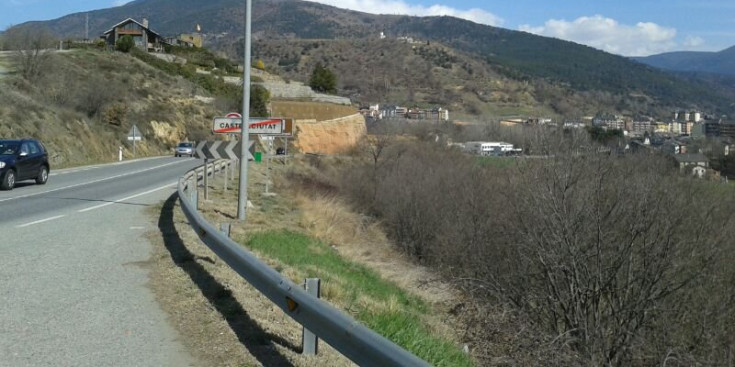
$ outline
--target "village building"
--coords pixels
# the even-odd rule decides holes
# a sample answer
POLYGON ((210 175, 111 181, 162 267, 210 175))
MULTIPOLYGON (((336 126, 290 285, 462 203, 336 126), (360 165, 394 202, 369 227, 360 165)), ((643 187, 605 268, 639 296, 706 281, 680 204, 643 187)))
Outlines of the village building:
POLYGON ((168 44, 166 40, 156 32, 149 28, 148 20, 144 18, 142 23, 128 17, 127 19, 115 25, 109 30, 105 32, 101 37, 110 48, 114 48, 120 38, 127 35, 132 37, 135 47, 148 52, 163 52, 165 44, 168 44))

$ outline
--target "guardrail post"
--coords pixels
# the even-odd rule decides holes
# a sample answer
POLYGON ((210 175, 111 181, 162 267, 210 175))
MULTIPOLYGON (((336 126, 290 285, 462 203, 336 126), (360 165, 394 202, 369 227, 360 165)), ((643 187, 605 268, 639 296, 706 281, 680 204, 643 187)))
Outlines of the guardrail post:
MULTIPOLYGON (((318 339, 316 335, 304 327, 302 335, 302 355, 316 355, 318 352, 318 339)), ((320 298, 320 278, 307 278, 305 281, 305 289, 308 294, 317 298, 320 298)))
POLYGON ((266 154, 266 173, 265 192, 267 194, 269 194, 270 172, 270 160, 268 157, 267 151, 266 154))
POLYGON ((226 163, 224 169, 223 168, 224 178, 224 185, 223 183, 224 188, 224 192, 227 192, 228 188, 228 173, 229 169, 227 168, 231 165, 231 161, 230 161, 226 163))
POLYGON ((194 189, 191 192, 191 201, 195 209, 196 207, 197 211, 199 209, 198 196, 198 188, 195 184, 192 188, 194 189))
POLYGON ((196 172, 187 184, 188 192, 189 196, 189 201, 193 203, 194 201, 194 191, 197 190, 196 183, 196 172))
POLYGON ((203 180, 204 188, 204 200, 208 200, 208 159, 206 158, 205 157, 204 162, 203 180))
POLYGON ((235 176, 235 174, 238 164, 239 161, 236 158, 233 165, 232 163, 231 166, 231 177, 230 175, 231 180, 234 180, 235 176))
POLYGON ((230 238, 231 228, 231 224, 229 223, 223 223, 221 224, 220 225, 220 231, 224 234, 229 238, 230 238))

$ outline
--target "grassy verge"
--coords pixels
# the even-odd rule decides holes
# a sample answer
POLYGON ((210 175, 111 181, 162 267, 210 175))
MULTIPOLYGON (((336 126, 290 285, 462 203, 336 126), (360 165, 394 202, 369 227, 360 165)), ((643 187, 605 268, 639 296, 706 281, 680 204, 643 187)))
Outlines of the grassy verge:
POLYGON ((276 269, 291 276, 298 283, 306 277, 317 277, 322 279, 322 297, 331 303, 339 305, 368 327, 391 340, 435 366, 472 366, 471 358, 449 341, 441 338, 422 322, 422 316, 430 311, 428 305, 419 298, 408 293, 391 283, 383 279, 374 271, 362 265, 350 262, 339 256, 336 251, 326 244, 301 234, 288 231, 268 231, 251 235, 242 241, 250 248, 265 257, 273 259, 280 263, 276 269))
POLYGON ((476 159, 477 164, 484 167, 487 166, 492 166, 498 168, 507 168, 519 163, 518 162, 518 158, 509 157, 479 156, 476 159))

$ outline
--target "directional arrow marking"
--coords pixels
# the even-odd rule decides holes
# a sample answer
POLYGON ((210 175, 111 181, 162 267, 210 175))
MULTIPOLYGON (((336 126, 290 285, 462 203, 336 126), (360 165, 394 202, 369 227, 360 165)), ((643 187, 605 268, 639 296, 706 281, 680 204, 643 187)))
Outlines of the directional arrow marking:
POLYGON ((197 143, 196 148, 196 156, 201 159, 205 157, 203 150, 207 143, 206 141, 201 141, 197 143))
POLYGON ((229 159, 236 159, 240 156, 237 154, 232 149, 241 145, 237 144, 240 142, 231 141, 225 148, 225 155, 229 157, 231 158, 229 159))
POLYGON ((223 141, 216 141, 209 147, 210 155, 211 155, 213 159, 218 159, 222 158, 217 150, 217 149, 222 142, 223 141))
MULTIPOLYGON (((220 141, 203 141, 196 144, 195 157, 201 159, 218 159, 222 158, 229 159, 239 159, 241 148, 241 141, 232 141, 228 142, 220 141)), ((248 156, 248 160, 254 160, 254 140, 250 140, 249 143, 248 156)))

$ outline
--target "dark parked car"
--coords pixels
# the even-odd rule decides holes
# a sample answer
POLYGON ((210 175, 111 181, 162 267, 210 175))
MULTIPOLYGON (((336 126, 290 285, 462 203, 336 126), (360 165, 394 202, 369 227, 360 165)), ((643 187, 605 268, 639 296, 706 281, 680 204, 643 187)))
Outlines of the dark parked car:
POLYGON ((5 190, 12 190, 15 186, 17 182, 34 179, 38 185, 47 183, 50 168, 49 166, 47 153, 44 147, 39 141, 32 139, 24 139, 16 140, 0 139, 0 189, 5 190))
POLYGON ((175 157, 187 156, 192 157, 194 152, 193 143, 189 142, 182 142, 180 143, 179 143, 175 150, 175 157))

